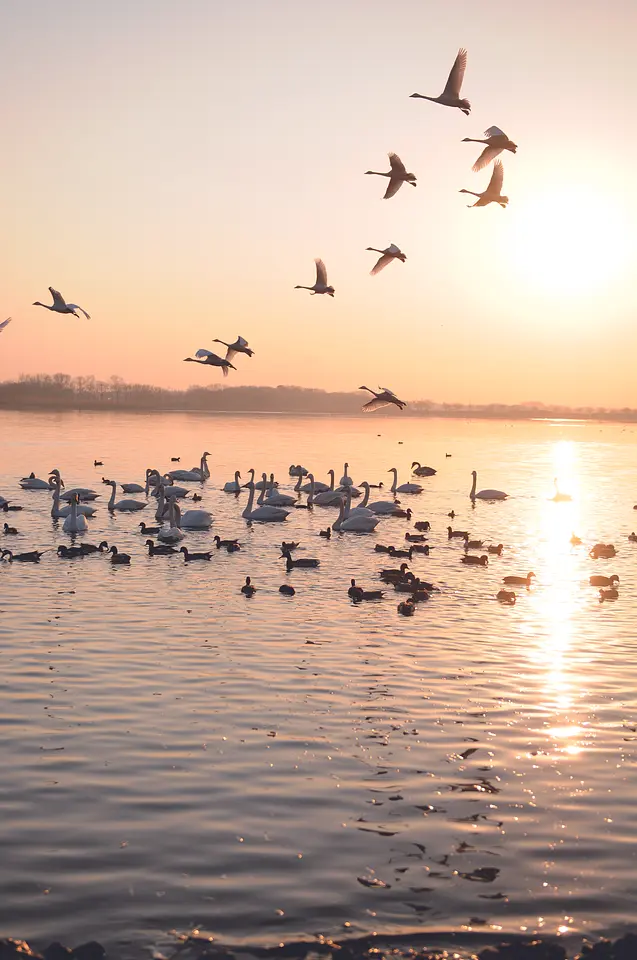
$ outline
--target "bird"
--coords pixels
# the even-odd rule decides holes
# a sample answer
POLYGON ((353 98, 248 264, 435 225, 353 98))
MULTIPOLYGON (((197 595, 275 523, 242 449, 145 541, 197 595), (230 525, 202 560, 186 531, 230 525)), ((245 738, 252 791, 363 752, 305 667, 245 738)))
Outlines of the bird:
POLYGON ((348 590, 348 596, 356 602, 363 600, 373 600, 382 599, 384 596, 384 592, 380 590, 364 590, 356 585, 356 580, 351 578, 351 585, 348 590))
POLYGON ((465 550, 474 549, 481 549, 485 546, 482 540, 469 540, 469 534, 467 533, 465 540, 465 550))
POLYGON ((418 521, 414 524, 414 528, 419 531, 425 532, 430 530, 431 526, 429 521, 418 521))
POLYGON ((453 520, 455 518, 456 514, 454 510, 453 509, 446 515, 453 520))
POLYGON ((316 272, 316 282, 312 287, 300 285, 296 285, 294 289, 305 289, 311 291, 311 295, 320 294, 327 294, 332 297, 334 297, 335 290, 333 286, 329 286, 327 282, 327 274, 324 262, 319 258, 315 258, 316 272))
POLYGON ((468 532, 466 531, 453 530, 451 526, 448 526, 447 529, 448 539, 460 539, 465 540, 468 536, 468 532))
POLYGON ((428 538, 423 534, 415 534, 405 533, 405 540, 410 542, 417 543, 423 543, 428 538))
POLYGON ((208 511, 202 510, 187 510, 182 514, 179 505, 175 502, 171 500, 171 506, 175 521, 173 525, 179 528, 202 530, 208 530, 213 522, 212 516, 208 511))
POLYGON ((241 588, 241 592, 247 597, 251 597, 256 592, 256 588, 252 585, 250 576, 247 576, 244 584, 241 588))
POLYGON ((8 318, 1 322, 0 325, 0 334, 7 327, 12 320, 12 319, 13 318, 9 317, 8 318))
POLYGON ((10 526, 5 521, 3 528, 4 535, 17 535, 18 533, 17 528, 10 526))
POLYGON ((416 607, 414 602, 410 597, 408 599, 398 604, 397 609, 398 613, 404 616, 412 616, 415 612, 416 607))
POLYGON ((486 489, 476 492, 477 480, 477 473, 474 469, 472 472, 472 485, 469 497, 473 502, 477 499, 491 501, 496 500, 500 501, 508 499, 508 494, 502 491, 495 489, 486 489))
POLYGON ((327 528, 327 529, 319 531, 319 536, 326 539, 331 539, 331 532, 332 532, 330 527, 327 528))
POLYGON ((320 565, 320 560, 313 558, 301 558, 293 560, 289 551, 283 551, 281 556, 286 558, 286 568, 288 572, 296 568, 318 568, 320 565))
POLYGON ((182 546, 179 551, 184 555, 184 561, 186 562, 199 560, 210 561, 213 555, 209 552, 189 552, 186 546, 182 546))
POLYGON ((413 474, 422 477, 426 477, 433 476, 437 473, 436 469, 426 466, 422 466, 418 461, 414 461, 411 466, 413 474))
POLYGON ((241 476, 240 472, 235 470, 234 480, 226 482, 223 488, 223 492, 234 493, 240 493, 242 488, 239 483, 239 479, 241 476))
POLYGON ((283 541, 281 544, 281 551, 282 555, 287 552, 291 552, 296 549, 300 546, 300 542, 291 541, 289 542, 283 541))
POLYGON ((453 455, 449 453, 445 453, 445 458, 451 458, 452 456, 453 455))
POLYGON ((6 549, 1 551, 0 560, 4 560, 5 556, 7 556, 10 563, 15 562, 31 562, 38 563, 46 551, 32 551, 19 554, 15 554, 10 550, 6 549))
POLYGON ((410 561, 412 558, 413 550, 413 546, 406 550, 402 550, 394 548, 395 547, 390 548, 389 553, 392 558, 408 558, 410 561))
POLYGON ((501 194, 504 173, 502 164, 500 160, 496 160, 494 164, 492 175, 486 190, 481 193, 461 188, 460 193, 470 194, 478 198, 476 203, 467 205, 470 207, 482 207, 494 202, 505 208, 509 202, 509 198, 501 194))
POLYGON ((478 172, 486 166, 500 154, 504 150, 508 150, 515 154, 517 150, 517 145, 511 141, 508 137, 498 126, 493 126, 484 131, 484 139, 463 138, 462 142, 472 142, 486 144, 485 148, 472 167, 473 172, 478 172))
POLYGON ((232 547, 239 548, 238 540, 234 539, 228 539, 222 540, 217 534, 213 538, 216 544, 217 549, 224 548, 228 548, 232 547))
POLYGON ((373 532, 380 520, 374 516, 370 516, 363 514, 353 514, 350 516, 346 516, 346 509, 348 513, 351 505, 351 493, 348 487, 346 501, 339 497, 340 505, 339 516, 336 521, 332 524, 332 530, 336 532, 373 532))
POLYGON ((556 476, 553 481, 555 489, 554 497, 550 498, 553 502, 569 502, 573 500, 570 494, 561 492, 559 489, 558 480, 556 476))
POLYGON ((253 508, 255 489, 254 483, 250 481, 249 488, 249 497, 247 505, 242 513, 242 517, 247 521, 268 522, 281 522, 285 521, 290 511, 275 506, 261 505, 254 509, 253 508))
POLYGON ((51 480, 47 481, 36 477, 34 473, 32 473, 27 477, 22 478, 19 482, 20 487, 24 490, 50 490, 52 487, 51 480))
POLYGON ((112 513, 116 511, 125 512, 135 512, 146 508, 148 503, 131 499, 126 499, 115 502, 115 498, 117 485, 117 481, 109 481, 108 484, 112 489, 112 493, 106 508, 112 513))
POLYGON ((487 545, 487 549, 488 553, 494 555, 501 556, 503 549, 503 544, 499 543, 501 544, 495 545, 487 545))
POLYGON ((99 552, 103 552, 108 550, 109 548, 108 542, 104 540, 99 543, 99 545, 96 545, 84 542, 79 545, 80 549, 83 553, 87 555, 99 552))
POLYGON ((502 603, 510 605, 514 605, 516 601, 516 595, 514 591, 508 591, 502 588, 496 595, 496 599, 502 603))
POLYGON ((240 336, 238 336, 235 342, 231 344, 219 339, 214 339, 212 342, 220 343, 226 346, 227 350, 225 359, 231 362, 237 353, 243 353, 252 358, 254 352, 248 345, 247 341, 240 336))
POLYGON ((390 171, 386 173, 369 170, 365 172, 368 175, 377 175, 389 178, 389 182, 385 193, 382 199, 388 199, 393 197, 398 191, 404 182, 408 183, 415 187, 416 185, 416 178, 414 174, 407 171, 403 163, 396 153, 391 152, 388 154, 390 165, 390 171))
POLYGON ((63 532, 73 534, 86 532, 88 528, 88 522, 85 516, 78 512, 79 497, 76 493, 71 501, 71 507, 69 515, 64 519, 63 528, 63 532))
POLYGON ((628 536, 628 540, 631 542, 637 542, 637 535, 634 531, 628 536))
POLYGON ((503 578, 503 583, 510 585, 521 585, 529 587, 531 586, 531 579, 536 576, 533 572, 529 572, 526 577, 514 575, 510 575, 503 578))
MULTIPOLYGON (((571 545, 575 546, 577 545, 581 545, 582 541, 573 531, 570 540, 571 545)), ((637 540, 637 537, 634 538, 637 540)), ((630 536, 629 539, 631 539, 630 536)))
POLYGON ((103 466, 103 462, 102 461, 94 460, 94 467, 103 466))
POLYGON ((57 313, 64 314, 71 314, 79 318, 78 310, 82 312, 86 319, 91 319, 89 314, 77 304, 67 303, 59 292, 52 287, 48 287, 53 299, 53 304, 49 305, 36 301, 32 305, 38 305, 57 313))
POLYGON ((402 563, 399 569, 393 568, 382 569, 379 574, 381 579, 393 581, 405 580, 409 565, 406 563, 402 563))
POLYGON ((601 588, 599 592, 600 597, 599 598, 601 603, 607 600, 617 600, 619 597, 619 591, 613 588, 605 590, 601 588))
POLYGON ((396 244, 391 243, 387 248, 383 250, 376 248, 369 247, 365 250, 376 252, 382 254, 370 272, 370 276, 374 276, 383 270, 388 264, 394 260, 399 260, 404 263, 408 257, 404 254, 396 244))
POLYGON ((425 555, 429 555, 430 551, 430 546, 427 544, 413 544, 413 552, 420 553, 425 555))
POLYGON ((117 546, 111 546, 108 552, 111 553, 110 562, 114 565, 129 565, 131 560, 130 555, 123 553, 119 553, 117 546))
POLYGON ((423 488, 421 485, 407 482, 397 487, 397 468, 389 468, 388 472, 393 473, 394 477, 393 483, 390 489, 393 494, 399 493, 404 494, 419 494, 423 492, 423 488))
POLYGON ((593 546, 589 552, 589 556, 593 559, 598 559, 602 558, 607 559, 614 557, 617 552, 613 544, 608 544, 598 543, 593 546))
POLYGON ((478 556, 470 555, 466 555, 460 558, 460 562, 461 562, 467 565, 475 565, 488 566, 488 556, 486 555, 478 556))
POLYGON ((148 557, 159 556, 166 556, 175 554, 177 552, 173 546, 168 543, 157 544, 156 545, 152 539, 147 539, 145 544, 148 548, 148 557))
POLYGON ((57 549, 57 555, 65 559, 72 559, 86 556, 86 552, 82 551, 81 546, 76 546, 68 547, 64 545, 59 545, 57 549))
POLYGON ((205 365, 221 367, 224 377, 227 377, 229 369, 237 370, 235 366, 226 359, 220 357, 214 353, 205 349, 201 348, 196 351, 194 358, 189 357, 185 358, 184 362, 195 362, 205 365))
POLYGON ((613 574, 612 576, 608 577, 600 575, 594 575, 589 578, 589 583, 591 586, 604 587, 613 587, 620 582, 619 575, 613 574))
POLYGON ((279 587, 279 593, 288 596, 294 596, 296 592, 294 587, 288 584, 284 584, 279 587))
POLYGON ((459 108, 465 115, 469 115, 471 108, 470 102, 466 99, 460 99, 461 89, 467 63, 467 49, 461 48, 458 52, 443 92, 437 97, 432 97, 415 93, 409 96, 413 98, 427 99, 445 106, 459 108))
POLYGON ((19 512, 23 510, 23 506, 16 504, 11 504, 5 500, 0 506, 0 510, 6 513, 11 512, 19 512))
POLYGON ((143 535, 155 536, 159 533, 161 528, 158 526, 153 527, 147 526, 143 521, 139 524, 140 532, 143 535))
POLYGON ((379 387, 379 393, 364 385, 359 387, 360 390, 364 390, 369 392, 373 395, 373 399, 364 404, 362 408, 363 412, 371 412, 391 404, 395 405, 401 410, 405 408, 407 404, 399 399, 390 389, 379 387))

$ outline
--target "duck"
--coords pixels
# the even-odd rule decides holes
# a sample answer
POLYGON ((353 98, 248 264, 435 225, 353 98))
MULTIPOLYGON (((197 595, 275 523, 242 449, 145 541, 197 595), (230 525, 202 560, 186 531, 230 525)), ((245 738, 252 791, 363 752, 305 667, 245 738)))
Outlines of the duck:
POLYGON ((413 550, 413 546, 406 550, 397 549, 392 547, 389 552, 392 558, 406 558, 410 560, 412 559, 413 550))
POLYGON ((406 563, 402 563, 399 569, 394 568, 382 569, 380 572, 380 578, 386 580, 395 580, 397 581, 404 580, 410 566, 406 563))
POLYGON ((182 546, 178 551, 184 555, 184 561, 187 562, 200 560, 207 561, 211 561, 212 555, 210 552, 189 552, 187 546, 182 546))
POLYGON ((500 589, 496 595, 496 599, 500 602, 504 604, 513 605, 516 603, 516 595, 514 591, 508 591, 504 589, 500 589))
POLYGON ((448 540, 455 539, 467 540, 469 536, 468 531, 460 531, 458 530, 454 531, 450 525, 447 528, 448 540))
POLYGON ((236 552, 241 550, 240 544, 236 542, 231 542, 227 545, 226 549, 228 553, 236 552))
POLYGON ((79 498, 76 493, 71 500, 71 509, 69 514, 65 519, 63 525, 63 533, 75 534, 86 532, 88 528, 88 523, 85 516, 78 513, 79 498))
POLYGON ((599 596, 600 602, 611 600, 616 600, 619 598, 619 594, 618 589, 612 588, 610 589, 600 589, 599 596))
POLYGON ((57 555, 65 559, 72 559, 86 556, 86 552, 82 550, 81 546, 76 546, 68 547, 62 544, 57 547, 57 555))
POLYGON ((460 558, 460 562, 461 562, 467 565, 476 565, 487 566, 489 561, 487 555, 478 556, 470 555, 466 555, 460 558))
POLYGON ((301 558, 293 560, 289 551, 285 551, 281 554, 286 560, 286 568, 288 572, 296 568, 318 568, 320 565, 320 560, 313 558, 301 558))
MULTIPOLYGON (((247 505, 242 513, 242 517, 246 520, 252 522, 281 522, 285 521, 290 512, 286 510, 272 505, 258 505, 256 509, 253 509, 255 486, 253 482, 249 483, 249 497, 247 505)), ((262 489, 260 501, 264 492, 262 489)))
POLYGON ((423 477, 427 477, 436 475, 437 471, 436 469, 426 466, 422 466, 419 462, 415 461, 411 464, 412 470, 412 474, 423 477))
POLYGON ((631 542, 637 542, 637 533, 633 532, 629 535, 628 536, 628 540, 631 542))
POLYGON ((409 573, 404 580, 402 580, 393 584, 396 592, 411 593, 415 590, 423 590, 429 593, 434 590, 433 584, 420 580, 420 578, 416 578, 413 574, 409 573))
POLYGON ((414 601, 410 598, 398 604, 397 609, 398 613, 404 616, 413 616, 415 612, 416 607, 414 601))
POLYGON ((403 509, 399 507, 390 515, 396 517, 411 520, 412 516, 412 512, 411 508, 403 509))
POLYGON ((419 589, 415 589, 409 598, 413 603, 425 602, 431 598, 431 594, 427 590, 419 589))
POLYGON ((9 524, 5 522, 3 526, 4 535, 17 535, 18 531, 16 527, 9 526, 9 524))
POLYGON ((176 462, 176 463, 180 462, 180 457, 172 457, 170 458, 171 462, 176 462))
POLYGON ((104 465, 102 461, 94 460, 94 467, 104 466, 102 465, 104 465))
POLYGON ((456 513, 453 509, 446 515, 453 520, 456 517, 456 513))
POLYGON ((485 546, 482 540, 469 540, 469 534, 467 533, 465 540, 465 550, 474 549, 481 549, 485 546))
POLYGON ((288 596, 294 596, 296 592, 294 587, 288 584, 284 584, 279 587, 279 593, 288 596))
POLYGON ((531 579, 537 576, 531 571, 524 577, 515 575, 511 575, 504 577, 502 582, 509 585, 519 585, 526 586, 527 588, 531 586, 531 579))
POLYGON ((193 503, 201 502, 203 498, 202 496, 196 493, 193 493, 192 500, 193 503))
POLYGON ((374 552, 391 554, 394 548, 393 546, 380 544, 376 543, 374 547, 374 552))
POLYGON ((141 535, 155 536, 159 534, 161 527, 157 526, 148 526, 142 521, 139 525, 141 535))
POLYGON ((111 496, 107 505, 108 512, 135 512, 147 508, 148 503, 132 499, 124 499, 117 502, 115 501, 117 485, 117 481, 109 481, 107 485, 110 485, 112 490, 111 496))
POLYGON ((427 544, 414 544, 412 548, 414 552, 429 556, 431 547, 427 544))
POLYGON ((503 551, 503 544, 502 543, 495 545, 487 545, 487 550, 489 554, 494 555, 501 556, 503 551))
POLYGON ((570 494, 564 493, 559 490, 558 481, 556 476, 553 481, 555 489, 554 497, 550 498, 553 502, 568 502, 572 501, 572 497, 570 494))
POLYGON ((330 527, 329 527, 324 530, 320 530, 319 532, 319 536, 326 539, 331 539, 331 534, 332 532, 330 527))
POLYGON ((348 591, 348 596, 356 602, 363 600, 369 601, 374 600, 383 599, 384 595, 384 592, 380 590, 364 590, 356 585, 355 579, 351 579, 351 585, 348 591))
POLYGON ((617 552, 613 544, 608 544, 598 543, 593 546, 589 552, 589 556, 593 559, 601 559, 599 558, 608 559, 614 557, 617 552))
POLYGON ((252 597, 256 591, 256 587, 252 586, 251 579, 248 575, 245 580, 245 584, 241 588, 241 593, 248 597, 252 597))
POLYGON ((240 471, 235 471, 234 480, 226 482, 223 488, 223 492, 232 493, 240 493, 242 488, 239 482, 239 478, 241 477, 240 471))
POLYGON ((416 543, 420 543, 425 542, 427 538, 424 534, 417 534, 405 533, 405 540, 411 542, 416 543))
POLYGON ((6 513, 9 512, 18 512, 23 510, 23 506, 15 504, 11 504, 5 501, 0 504, 0 510, 6 513))
POLYGON ((99 552, 106 552, 109 548, 108 542, 104 540, 98 545, 96 545, 84 542, 79 545, 81 552, 87 555, 93 554, 99 552))
POLYGON ((426 532, 431 529, 431 525, 429 521, 417 521, 414 525, 415 529, 422 532, 426 532))
POLYGON ((404 483, 397 487, 397 468, 391 467, 388 472, 393 473, 394 477, 393 483, 390 489, 392 494, 400 493, 401 494, 411 494, 413 495, 422 493, 424 488, 421 485, 412 483, 404 483))
POLYGON ((469 497, 474 503, 475 500, 498 501, 502 501, 508 499, 508 494, 500 490, 494 489, 484 489, 476 492, 477 480, 477 473, 475 470, 471 472, 472 478, 472 485, 469 497))
POLYGON ((283 541, 281 544, 281 551, 283 555, 287 552, 291 552, 296 549, 300 546, 300 542, 291 541, 289 542, 283 541))
POLYGON ((130 555, 123 553, 119 553, 117 546, 111 546, 108 551, 111 554, 110 561, 113 565, 129 565, 131 560, 130 555))
POLYGON ((591 586, 602 587, 613 587, 621 581, 618 575, 614 574, 609 577, 598 575, 594 575, 589 578, 589 583, 591 586))
POLYGON ((177 552, 173 546, 168 543, 159 544, 155 544, 152 539, 146 539, 145 544, 148 548, 148 557, 173 555, 177 552))
POLYGON ((11 550, 5 549, 0 553, 0 560, 4 560, 7 556, 10 563, 15 562, 27 562, 38 563, 46 551, 32 551, 19 554, 14 554, 11 550))
POLYGON ((222 539, 216 534, 213 538, 216 544, 216 549, 226 548, 226 549, 231 547, 235 548, 239 548, 239 544, 237 539, 222 539))

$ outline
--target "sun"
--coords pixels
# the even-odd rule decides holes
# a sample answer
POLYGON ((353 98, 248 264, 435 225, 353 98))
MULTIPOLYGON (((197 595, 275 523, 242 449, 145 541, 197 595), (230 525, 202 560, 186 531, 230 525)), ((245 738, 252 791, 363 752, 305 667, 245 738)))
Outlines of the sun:
POLYGON ((538 292, 553 296, 570 297, 589 294, 608 286, 624 268, 629 252, 628 228, 622 213, 604 196, 590 192, 590 185, 575 186, 570 185, 535 195, 515 204, 509 252, 521 280, 538 292))

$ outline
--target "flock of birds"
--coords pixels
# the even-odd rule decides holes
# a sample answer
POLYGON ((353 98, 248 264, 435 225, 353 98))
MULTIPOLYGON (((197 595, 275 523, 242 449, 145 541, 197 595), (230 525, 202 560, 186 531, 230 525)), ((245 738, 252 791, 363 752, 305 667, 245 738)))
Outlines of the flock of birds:
MULTIPOLYGON (((415 513, 399 497, 417 497, 425 488, 412 480, 398 484, 398 469, 391 468, 392 481, 387 494, 372 497, 371 490, 383 490, 384 484, 364 481, 355 487, 346 462, 337 486, 334 469, 327 471, 331 482, 320 481, 302 465, 289 465, 289 476, 294 485, 290 492, 282 492, 274 475, 263 472, 257 481, 255 469, 249 469, 250 479, 244 484, 239 469, 220 491, 238 498, 247 491, 247 501, 240 515, 248 523, 284 523, 294 510, 312 510, 316 507, 335 508, 339 514, 328 527, 318 530, 318 536, 330 541, 333 534, 374 534, 383 518, 399 518, 411 524, 415 513), (361 498, 360 505, 352 506, 353 500, 361 498)), ((203 488, 211 479, 208 463, 209 452, 203 451, 199 465, 188 470, 177 466, 162 473, 157 468, 146 468, 144 482, 120 483, 102 476, 102 484, 111 488, 106 508, 110 514, 154 513, 155 525, 141 521, 137 525, 149 557, 182 555, 184 562, 211 561, 215 550, 193 551, 182 542, 188 532, 209 532, 214 521, 210 511, 193 506, 201 501, 203 488), (125 496, 117 499, 118 486, 125 496), (182 484, 198 484, 195 489, 182 484)), ((62 522, 62 532, 71 537, 71 544, 57 546, 57 557, 69 560, 107 553, 112 565, 130 565, 132 557, 104 539, 95 545, 76 539, 89 532, 100 494, 94 488, 77 486, 67 490, 59 470, 53 468, 45 480, 32 474, 18 481, 23 491, 42 491, 51 495, 51 519, 62 522)), ((373 550, 401 564, 379 570, 380 581, 406 596, 397 606, 399 614, 412 617, 419 603, 429 600, 439 587, 410 570, 414 556, 428 557, 435 546, 430 543, 431 521, 415 520, 399 546, 375 542, 373 550)), ((472 567, 487 567, 491 557, 501 557, 506 547, 501 543, 488 543, 448 524, 445 538, 462 546, 459 562, 472 567)), ((300 542, 283 540, 279 546, 286 571, 319 568, 320 559, 294 555, 300 542)), ((510 606, 517 601, 513 586, 531 589, 536 574, 531 571, 524 575, 506 575, 495 599, 510 606)), ((477 472, 472 470, 472 482, 468 497, 473 506, 479 501, 495 503, 509 499, 507 492, 491 488, 477 489, 477 472)), ((589 584, 599 588, 600 601, 618 599, 619 576, 592 575, 589 584)), ((17 552, 7 548, 0 551, 0 559, 8 563, 39 563, 46 550, 17 552)), ((382 589, 365 589, 352 578, 347 593, 354 603, 385 598, 382 589)), ((242 549, 239 536, 223 539, 218 534, 212 538, 216 549, 238 554, 242 549)), ((614 545, 597 543, 588 552, 591 559, 612 558, 616 553, 614 545)), ((436 475, 435 469, 413 460, 411 473, 419 479, 436 475)), ((20 512, 23 507, 0 495, 0 512, 20 512)), ((257 589, 248 576, 240 591, 251 598, 257 589)), ((4 537, 19 537, 19 530, 5 521, 3 531, 4 537)), ((280 586, 280 593, 293 596, 296 590, 288 583, 280 586)), ((556 492, 553 501, 560 502, 571 498, 560 491, 556 481, 556 492)), ((572 546, 581 545, 581 540, 573 534, 572 546)), ((637 534, 632 533, 628 540, 637 543, 637 534)), ((457 514, 452 509, 447 516, 453 520, 457 514)), ((95 460, 96 469, 104 464, 95 460)))
MULTIPOLYGON (((493 162, 492 174, 486 189, 481 192, 463 189, 459 192, 474 195, 478 200, 469 206, 482 207, 494 202, 505 208, 509 201, 502 193, 504 170, 499 155, 505 151, 516 153, 517 146, 498 126, 490 126, 481 138, 464 138, 463 142, 479 143, 485 147, 471 169, 477 173, 493 162)), ((460 110, 464 115, 470 115, 471 103, 460 95, 467 64, 467 51, 462 47, 458 52, 443 92, 436 97, 414 93, 410 97, 429 100, 443 106, 460 110)), ((206 348, 199 348, 192 357, 186 357, 185 361, 220 368, 226 378, 230 370, 237 370, 232 361, 239 353, 252 358, 254 352, 243 337, 238 336, 232 344, 215 338, 214 343, 220 343, 227 347, 225 358, 206 348)), ((414 187, 418 184, 416 176, 407 170, 399 156, 392 152, 389 156, 390 170, 386 172, 367 170, 366 175, 375 175, 387 178, 388 182, 383 199, 393 198, 405 182, 414 187)), ((36 300, 33 305, 42 307, 57 314, 91 317, 79 304, 67 302, 58 290, 49 287, 53 302, 49 305, 36 300)), ((379 387, 378 393, 363 385, 359 389, 371 392, 374 398, 363 405, 363 411, 371 412, 385 406, 394 405, 402 410, 407 405, 387 388, 379 387)), ((316 258, 316 280, 312 286, 296 285, 295 289, 306 289, 313 295, 326 295, 334 297, 335 288, 328 283, 326 266, 322 259, 316 258)), ((367 247, 368 251, 381 254, 370 273, 376 275, 395 259, 405 263, 407 256, 392 242, 386 249, 367 247)), ((0 324, 0 334, 11 321, 10 317, 0 324)))

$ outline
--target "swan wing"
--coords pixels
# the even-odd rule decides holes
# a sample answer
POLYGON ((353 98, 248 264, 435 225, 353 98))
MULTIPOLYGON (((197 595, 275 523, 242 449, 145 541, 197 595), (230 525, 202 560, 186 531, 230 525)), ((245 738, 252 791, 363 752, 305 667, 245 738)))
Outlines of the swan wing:
POLYGON ((405 167, 398 155, 392 152, 388 154, 390 165, 391 171, 394 173, 402 176, 406 175, 407 172, 405 167))
POLYGON ((365 412, 372 412, 385 406, 389 405, 389 401, 376 397, 371 400, 362 406, 362 410, 365 412))
POLYGON ((53 298, 54 306, 61 307, 65 307, 66 305, 65 301, 60 292, 49 286, 49 290, 53 298))
POLYGON ((374 276, 383 270, 394 258, 394 256, 390 254, 385 254, 380 257, 370 272, 370 275, 374 276))
POLYGON ((327 273, 325 265, 321 258, 315 259, 316 271, 316 281, 317 285, 327 286, 327 273))
POLYGON ((454 98, 459 99, 467 63, 467 49, 461 48, 458 53, 450 73, 444 90, 442 95, 454 98))
POLYGON ((195 355, 197 358, 201 358, 216 357, 215 353, 203 348, 201 348, 196 351, 195 355))
POLYGON ((0 323, 0 332, 2 332, 8 325, 11 322, 12 318, 10 317, 4 321, 0 323))
POLYGON ((508 138, 504 131, 495 125, 490 127, 484 131, 484 136, 488 138, 493 137, 499 136, 508 138))
POLYGON ((493 172, 486 192, 490 194, 500 195, 503 184, 503 167, 500 160, 496 160, 494 164, 493 172))
POLYGON ((91 319, 90 315, 80 306, 76 304, 69 303, 67 305, 68 309, 73 310, 78 310, 83 313, 86 319, 91 319))
POLYGON ((394 256, 398 255, 402 252, 399 247, 393 243, 391 243, 384 253, 390 254, 394 256))
POLYGON ((391 396, 392 397, 396 398, 396 396, 394 392, 388 388, 380 386, 379 385, 379 389, 383 392, 391 396))
POLYGON ((490 164, 492 160, 502 152, 502 147, 487 146, 483 151, 472 167, 473 172, 478 172, 490 164))
POLYGON ((238 346, 244 348, 248 346, 248 342, 243 338, 239 335, 238 335, 236 343, 238 346))
POLYGON ((396 177, 391 177, 390 179, 385 193, 383 199, 388 199, 394 196, 398 191, 403 183, 403 179, 396 177))

